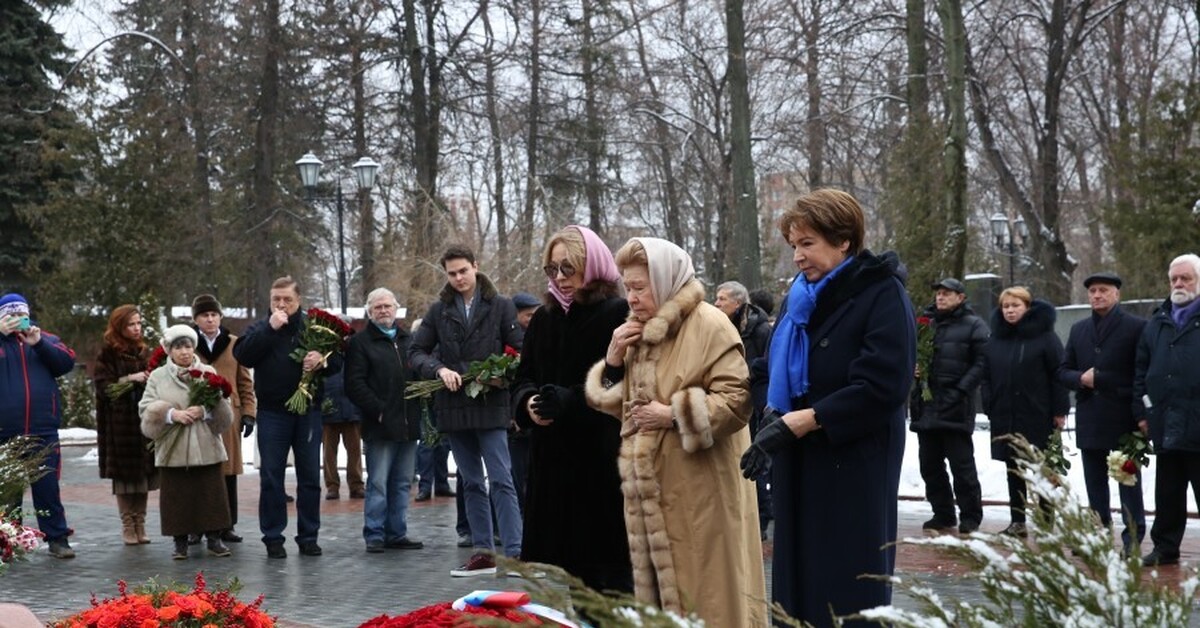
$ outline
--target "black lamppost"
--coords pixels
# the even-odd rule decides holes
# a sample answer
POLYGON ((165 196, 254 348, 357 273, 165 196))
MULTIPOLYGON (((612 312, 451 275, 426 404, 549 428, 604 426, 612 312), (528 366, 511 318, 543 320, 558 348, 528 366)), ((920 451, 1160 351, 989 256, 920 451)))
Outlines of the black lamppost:
POLYGON ((1022 217, 1018 216, 1015 221, 1010 224, 1009 217, 996 211, 989 220, 996 248, 1009 258, 1009 287, 1015 284, 1015 263, 1018 247, 1023 248, 1029 237, 1028 227, 1022 217), (1002 252, 1007 247, 1007 253, 1002 252), (1020 243, 1016 242, 1019 237, 1020 243))
MULTIPOLYGON (((347 313, 348 301, 348 290, 344 249, 344 210, 341 181, 338 179, 335 197, 338 228, 338 246, 339 256, 338 279, 340 303, 343 316, 347 313)), ((310 152, 295 162, 309 201, 317 200, 315 190, 318 184, 320 171, 323 162, 310 152)), ((351 167, 354 172, 358 191, 370 190, 374 187, 375 177, 380 165, 369 157, 362 157, 351 167)))

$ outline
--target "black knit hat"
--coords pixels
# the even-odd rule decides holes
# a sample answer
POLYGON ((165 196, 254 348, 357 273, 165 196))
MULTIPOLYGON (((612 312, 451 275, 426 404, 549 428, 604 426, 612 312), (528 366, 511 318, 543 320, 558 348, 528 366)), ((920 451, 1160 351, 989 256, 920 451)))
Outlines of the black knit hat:
POLYGON ((222 313, 221 305, 213 295, 209 294, 202 294, 195 297, 192 303, 192 315, 193 319, 203 313, 212 312, 222 313))

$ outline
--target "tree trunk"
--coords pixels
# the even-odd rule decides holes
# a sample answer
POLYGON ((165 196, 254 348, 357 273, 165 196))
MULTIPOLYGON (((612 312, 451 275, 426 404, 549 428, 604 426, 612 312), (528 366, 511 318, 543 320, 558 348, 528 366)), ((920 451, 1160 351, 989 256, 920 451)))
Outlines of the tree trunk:
POLYGON ((410 249, 419 258, 431 261, 437 254, 440 207, 437 185, 440 134, 439 121, 441 102, 441 78, 436 49, 431 43, 437 41, 434 25, 436 12, 440 4, 427 0, 423 0, 425 40, 431 44, 426 46, 418 36, 419 20, 414 0, 404 0, 404 48, 408 57, 409 80, 414 148, 413 160, 416 187, 412 204, 414 228, 409 241, 410 249))
POLYGON ((808 113, 807 129, 808 181, 810 189, 815 189, 824 185, 824 166, 825 158, 826 126, 821 110, 823 98, 821 85, 819 40, 822 26, 821 6, 819 2, 811 2, 812 13, 811 19, 804 31, 805 37, 805 67, 808 113))
POLYGON ((585 142, 586 174, 585 191, 589 211, 588 226, 597 233, 602 233, 601 218, 602 213, 601 198, 603 184, 600 171, 602 162, 605 156, 603 123, 600 119, 598 103, 597 54, 593 21, 595 17, 593 0, 583 0, 582 7, 583 14, 582 25, 583 30, 582 71, 585 95, 585 142))
POLYGON ((965 159, 968 136, 966 115, 965 58, 965 43, 966 39, 961 0, 939 0, 939 12, 943 24, 947 81, 946 105, 949 112, 949 126, 943 151, 945 191, 944 202, 947 224, 946 240, 951 274, 957 277, 964 276, 967 241, 968 200, 967 195, 967 173, 965 159))
POLYGON ((521 224, 521 260, 531 254, 533 229, 537 200, 543 195, 538 173, 539 161, 539 146, 541 97, 541 43, 542 39, 541 6, 540 0, 529 0, 530 22, 529 32, 530 42, 528 79, 529 83, 529 101, 526 125, 526 189, 521 224))
POLYGON ((279 59, 282 43, 279 0, 265 0, 262 31, 266 36, 266 45, 261 72, 260 89, 256 105, 257 115, 253 155, 252 194, 254 213, 261 221, 265 221, 262 234, 254 234, 257 240, 267 245, 258 248, 263 256, 253 268, 254 302, 257 316, 269 311, 269 288, 273 280, 280 273, 280 262, 276 250, 278 236, 274 225, 270 218, 276 203, 274 174, 277 158, 276 131, 279 114, 279 59))
MULTIPOLYGON (((655 140, 662 176, 664 213, 667 240, 680 244, 684 243, 678 183, 676 179, 675 165, 671 148, 671 128, 664 116, 666 111, 656 78, 647 57, 645 41, 640 20, 634 19, 633 24, 636 41, 638 58, 642 73, 642 79, 650 93, 652 102, 648 103, 654 117, 655 140)), ((630 2, 630 15, 636 15, 636 7, 630 2)))
MULTIPOLYGON (((364 35, 357 23, 348 35, 350 48, 350 81, 352 96, 352 114, 354 157, 359 158, 367 156, 366 126, 367 106, 364 79, 365 72, 363 55, 364 35)), ((374 209, 371 196, 371 190, 358 190, 353 197, 356 201, 360 276, 358 296, 360 302, 365 303, 368 293, 377 286, 375 252, 375 230, 374 209)))
POLYGON ((197 33, 202 17, 197 15, 196 2, 189 0, 182 7, 180 35, 183 46, 183 61, 188 70, 185 86, 185 98, 189 123, 193 137, 192 192, 195 204, 195 213, 201 232, 197 241, 198 251, 197 259, 201 265, 202 284, 194 287, 219 296, 216 262, 218 256, 215 220, 209 176, 209 126, 204 99, 207 62, 202 62, 203 55, 198 41, 202 36, 197 33))
POLYGON ((751 117, 745 45, 745 26, 742 0, 725 0, 728 62, 731 126, 730 130, 732 207, 735 227, 732 249, 736 256, 735 266, 740 281, 750 290, 762 287, 762 279, 757 200, 751 138, 751 117))
POLYGON ((496 95, 496 68, 497 62, 494 52, 494 35, 488 12, 488 0, 481 2, 481 11, 485 33, 484 55, 485 59, 485 86, 486 112, 489 128, 491 151, 493 183, 492 188, 492 207, 496 217, 498 251, 497 260, 500 265, 501 277, 508 277, 514 259, 509 255, 508 238, 508 222, 504 196, 505 178, 501 131, 496 95))

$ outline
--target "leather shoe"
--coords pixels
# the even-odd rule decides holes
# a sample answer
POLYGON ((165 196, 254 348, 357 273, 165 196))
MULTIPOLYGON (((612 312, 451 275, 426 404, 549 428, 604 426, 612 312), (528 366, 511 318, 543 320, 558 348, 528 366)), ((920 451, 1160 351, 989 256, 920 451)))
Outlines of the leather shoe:
POLYGON ((282 543, 274 543, 272 544, 267 544, 266 549, 268 557, 274 559, 282 559, 287 557, 286 549, 282 543))
POLYGON ((464 548, 468 548, 473 546, 473 541, 469 535, 459 535, 457 543, 457 547, 464 548))
POLYGON ((448 488, 446 489, 441 489, 435 490, 434 495, 438 497, 455 497, 457 493, 453 490, 448 488))
POLYGON ((300 554, 307 556, 321 556, 323 552, 320 546, 316 542, 300 543, 299 548, 300 554))
POLYGON ((980 528, 980 524, 976 522, 962 521, 958 527, 959 533, 964 535, 972 533, 976 531, 980 528))
POLYGON ((328 491, 325 496, 325 499, 330 501, 339 499, 339 493, 336 491, 328 491))
POLYGON ((385 543, 385 547, 391 549, 399 549, 414 550, 423 548, 423 543, 419 541, 414 541, 405 537, 400 539, 388 541, 385 543))
POLYGON ((1141 560, 1144 567, 1149 567, 1178 564, 1179 560, 1179 554, 1172 555, 1155 548, 1141 560))
POLYGON ((936 517, 926 521, 922 525, 922 530, 945 531, 951 531, 956 527, 956 523, 952 520, 943 520, 936 517))
POLYGON ((427 491, 420 491, 416 496, 414 501, 419 502, 429 501, 431 498, 431 494, 427 491))
POLYGON ((351 491, 349 495, 350 499, 365 499, 365 491, 351 491))
POLYGON ((383 553, 385 550, 384 544, 382 541, 375 540, 366 542, 365 551, 368 553, 383 553))
POLYGON ((235 533, 233 529, 229 529, 222 532, 220 537, 223 542, 228 543, 240 543, 244 541, 243 537, 235 533))

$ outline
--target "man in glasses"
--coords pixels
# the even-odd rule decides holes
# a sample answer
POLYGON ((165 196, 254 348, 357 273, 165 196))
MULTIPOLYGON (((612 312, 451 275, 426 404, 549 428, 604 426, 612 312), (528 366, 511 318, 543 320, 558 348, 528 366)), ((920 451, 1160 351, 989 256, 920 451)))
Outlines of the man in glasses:
POLYGON ((513 416, 508 389, 490 389, 473 398, 465 393, 462 376, 470 363, 504 352, 505 345, 520 350, 523 334, 516 322, 516 308, 510 300, 500 295, 487 276, 479 272, 474 253, 466 247, 452 246, 442 255, 441 262, 448 281, 416 332, 408 353, 411 366, 424 378, 440 378, 446 387, 435 394, 433 406, 439 430, 448 436, 459 473, 459 491, 463 493, 475 552, 468 562, 450 573, 457 577, 495 574, 493 530, 489 500, 495 505, 504 555, 518 558, 521 551, 522 522, 511 474, 511 462, 507 441, 507 429, 513 416), (484 466, 491 491, 484 486, 484 466))

